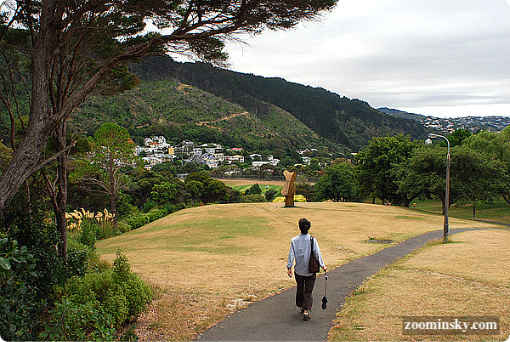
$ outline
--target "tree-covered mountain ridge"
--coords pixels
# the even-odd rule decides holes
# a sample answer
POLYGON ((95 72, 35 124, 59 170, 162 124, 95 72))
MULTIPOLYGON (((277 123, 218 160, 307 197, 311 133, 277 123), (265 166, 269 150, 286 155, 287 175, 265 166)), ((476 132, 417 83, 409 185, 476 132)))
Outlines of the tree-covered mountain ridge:
POLYGON ((160 79, 144 80, 135 88, 113 96, 95 96, 82 105, 73 115, 70 121, 71 130, 90 135, 103 123, 112 121, 126 128, 137 144, 141 144, 144 138, 156 135, 161 135, 174 144, 178 144, 183 140, 191 140, 204 143, 219 143, 233 147, 242 147, 252 150, 282 150, 310 146, 318 147, 332 144, 322 138, 290 114, 272 104, 266 104, 267 110, 264 115, 259 115, 239 105, 190 85, 181 82, 171 77, 165 77, 160 79))
POLYGON ((215 67, 202 63, 180 63, 164 57, 151 57, 138 64, 132 66, 132 70, 145 82, 171 78, 213 94, 241 106, 258 117, 262 117, 267 114, 271 106, 275 106, 289 113, 319 135, 337 146, 342 146, 351 151, 357 151, 367 145, 374 136, 382 136, 400 134, 408 134, 414 138, 422 138, 427 135, 427 130, 420 123, 410 120, 386 115, 373 108, 366 102, 356 99, 351 99, 326 90, 289 82, 281 78, 275 77, 270 78, 232 71, 215 67))

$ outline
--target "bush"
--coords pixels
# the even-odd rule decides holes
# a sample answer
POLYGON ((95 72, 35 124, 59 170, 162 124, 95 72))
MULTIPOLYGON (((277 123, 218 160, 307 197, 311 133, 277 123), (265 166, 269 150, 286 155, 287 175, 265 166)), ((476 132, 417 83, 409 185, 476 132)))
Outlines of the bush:
POLYGON ((50 322, 38 337, 42 339, 59 340, 113 340, 115 336, 115 329, 137 317, 152 300, 152 291, 136 274, 132 273, 126 256, 118 253, 112 267, 99 273, 88 273, 83 277, 74 277, 68 280, 64 287, 60 287, 56 292, 58 296, 55 307, 50 313, 52 317, 50 322))
POLYGON ((36 325, 36 318, 39 311, 44 306, 44 302, 36 299, 37 295, 36 286, 32 284, 37 275, 35 271, 36 265, 33 255, 28 250, 25 246, 19 247, 17 241, 6 237, 2 237, 0 233, 0 336, 6 340, 34 340, 33 332, 36 325))
POLYGON ((52 318, 43 332, 39 334, 39 340, 68 341, 85 341, 90 340, 109 341, 113 341, 115 337, 115 330, 113 327, 113 321, 112 317, 106 314, 92 302, 82 303, 73 302, 67 298, 63 298, 62 301, 56 303, 55 308, 50 311, 52 318))
POLYGON ((247 190, 245 194, 248 195, 258 195, 262 194, 262 191, 259 185, 260 184, 255 183, 247 190))
POLYGON ((162 218, 171 213, 180 210, 184 209, 187 207, 183 202, 178 204, 168 204, 160 208, 152 208, 149 212, 131 216, 126 219, 126 223, 129 225, 130 229, 136 229, 146 224, 156 220, 162 218))
POLYGON ((265 193, 264 195, 267 201, 272 201, 278 193, 278 191, 273 188, 269 188, 265 193))
POLYGON ((117 225, 118 230, 122 233, 125 233, 131 230, 131 226, 126 222, 118 222, 118 227, 117 225))
POLYGON ((68 252, 67 259, 68 273, 70 277, 75 276, 84 276, 87 271, 88 267, 87 263, 94 253, 92 248, 84 244, 73 239, 68 239, 68 252))
POLYGON ((243 203, 255 203, 266 202, 266 200, 265 196, 258 194, 253 194, 249 195, 242 195, 240 198, 240 202, 243 203))
POLYGON ((81 226, 81 228, 79 232, 79 242, 93 249, 95 249, 96 236, 99 229, 99 226, 92 220, 84 220, 81 226))
MULTIPOLYGON (((294 198, 294 202, 306 202, 306 198, 302 195, 295 195, 294 198)), ((285 202, 285 197, 281 196, 274 198, 273 202, 285 202)))

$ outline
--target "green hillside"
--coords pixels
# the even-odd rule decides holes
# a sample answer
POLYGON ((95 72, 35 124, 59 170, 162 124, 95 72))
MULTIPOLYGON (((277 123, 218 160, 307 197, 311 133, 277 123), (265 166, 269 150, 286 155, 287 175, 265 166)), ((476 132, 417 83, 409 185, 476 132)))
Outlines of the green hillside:
MULTIPOLYGON (((131 66, 131 71, 138 76, 140 83, 135 88, 113 96, 96 96, 90 98, 74 112, 69 122, 69 132, 77 131, 90 136, 104 122, 113 121, 127 128, 136 143, 141 144, 143 138, 153 135, 163 135, 171 142, 178 143, 185 139, 205 143, 214 142, 233 147, 242 147, 253 151, 259 150, 277 154, 286 154, 298 148, 311 147, 327 149, 338 152, 357 151, 367 146, 373 137, 400 134, 408 134, 415 138, 423 138, 427 132, 420 123, 384 114, 370 107, 366 102, 350 99, 325 90, 288 82, 280 78, 268 78, 235 72, 200 63, 178 63, 167 57, 152 57, 131 66)), ((20 82, 18 91, 22 113, 29 113, 20 82)), ((9 133, 6 127, 0 125, 0 139, 9 142, 9 133)), ((2 106, 0 117, 5 122, 9 122, 7 113, 2 106)))
POLYGON ((243 147, 253 149, 279 149, 323 145, 324 141, 308 127, 288 113, 278 107, 267 104, 268 111, 263 115, 257 115, 243 107, 189 85, 183 84, 171 78, 153 80, 145 80, 136 88, 121 94, 107 97, 97 96, 84 103, 73 115, 70 121, 71 128, 85 134, 91 134, 105 121, 114 121, 128 129, 135 142, 141 143, 144 137, 155 135, 163 135, 171 142, 178 143, 186 139, 208 143, 216 142, 231 146, 243 147))
POLYGON ((132 66, 132 70, 143 79, 152 81, 157 79, 174 78, 209 92, 238 104, 262 117, 270 111, 270 103, 290 113, 318 134, 336 144, 344 146, 351 150, 356 151, 366 146, 373 137, 400 134, 408 134, 415 138, 421 138, 426 135, 426 130, 420 123, 413 121, 386 115, 371 107, 365 102, 359 100, 346 98, 321 88, 314 88, 290 82, 280 78, 268 78, 235 72, 213 67, 202 63, 176 63, 171 58, 157 57, 147 59, 141 63, 132 66))

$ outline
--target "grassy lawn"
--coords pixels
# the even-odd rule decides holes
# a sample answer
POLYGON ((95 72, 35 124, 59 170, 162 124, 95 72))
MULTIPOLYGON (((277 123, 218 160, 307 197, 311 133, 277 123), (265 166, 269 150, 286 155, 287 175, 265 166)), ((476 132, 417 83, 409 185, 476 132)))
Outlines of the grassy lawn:
MULTIPOLYGON (((265 194, 267 190, 268 190, 271 188, 277 191, 278 194, 280 194, 283 187, 284 186, 274 185, 269 185, 259 184, 260 187, 262 191, 262 194, 265 194)), ((245 192, 249 189, 250 189, 252 185, 238 185, 236 186, 232 186, 232 188, 241 192, 241 193, 245 192)))
MULTIPOLYGON (((221 320, 232 311, 285 289, 294 286, 294 281, 286 276, 286 262, 290 239, 299 233, 297 226, 298 218, 305 217, 313 222, 310 233, 318 238, 324 258, 329 268, 333 268, 356 258, 374 253, 388 245, 365 243, 369 238, 388 239, 398 242, 428 231, 442 229, 443 217, 412 209, 355 203, 300 203, 294 208, 284 208, 281 203, 261 203, 217 205, 192 208, 178 212, 123 235, 98 242, 97 250, 105 259, 112 260, 119 249, 127 255, 134 271, 157 289, 158 296, 152 308, 138 321, 138 331, 142 340, 190 340, 198 333, 221 320)), ((484 223, 452 218, 451 228, 472 227, 495 227, 484 223)))
POLYGON ((370 278, 348 299, 329 334, 329 341, 405 341, 411 340, 430 341, 505 341, 510 333, 510 248, 510 232, 507 228, 497 230, 473 231, 452 235, 453 244, 432 244, 399 261, 370 278), (402 316, 498 316, 501 324, 499 336, 468 335, 430 336, 411 336, 402 334, 402 316))
POLYGON ((221 179, 222 182, 236 190, 241 191, 239 192, 244 192, 248 189, 255 184, 259 185, 261 189, 263 195, 270 187, 277 191, 279 195, 285 183, 284 181, 263 181, 244 179, 221 179))
MULTIPOLYGON (((456 204, 450 207, 449 212, 449 216, 458 218, 469 219, 485 220, 503 223, 510 224, 510 205, 501 199, 492 204, 476 203, 476 213, 474 218, 473 215, 473 204, 456 204)), ((442 206, 441 201, 435 200, 428 200, 426 201, 414 201, 417 203, 416 210, 436 214, 442 214, 442 206)))

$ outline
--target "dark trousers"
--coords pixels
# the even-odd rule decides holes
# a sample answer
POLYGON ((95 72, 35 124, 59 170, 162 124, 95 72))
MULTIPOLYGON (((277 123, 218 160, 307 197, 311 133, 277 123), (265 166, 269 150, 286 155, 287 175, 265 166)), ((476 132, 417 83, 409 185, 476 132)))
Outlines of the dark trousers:
POLYGON ((295 273, 295 278, 297 283, 296 302, 296 306, 301 308, 304 310, 311 310, 313 302, 312 293, 315 283, 316 277, 315 273, 310 276, 302 276, 295 273))

